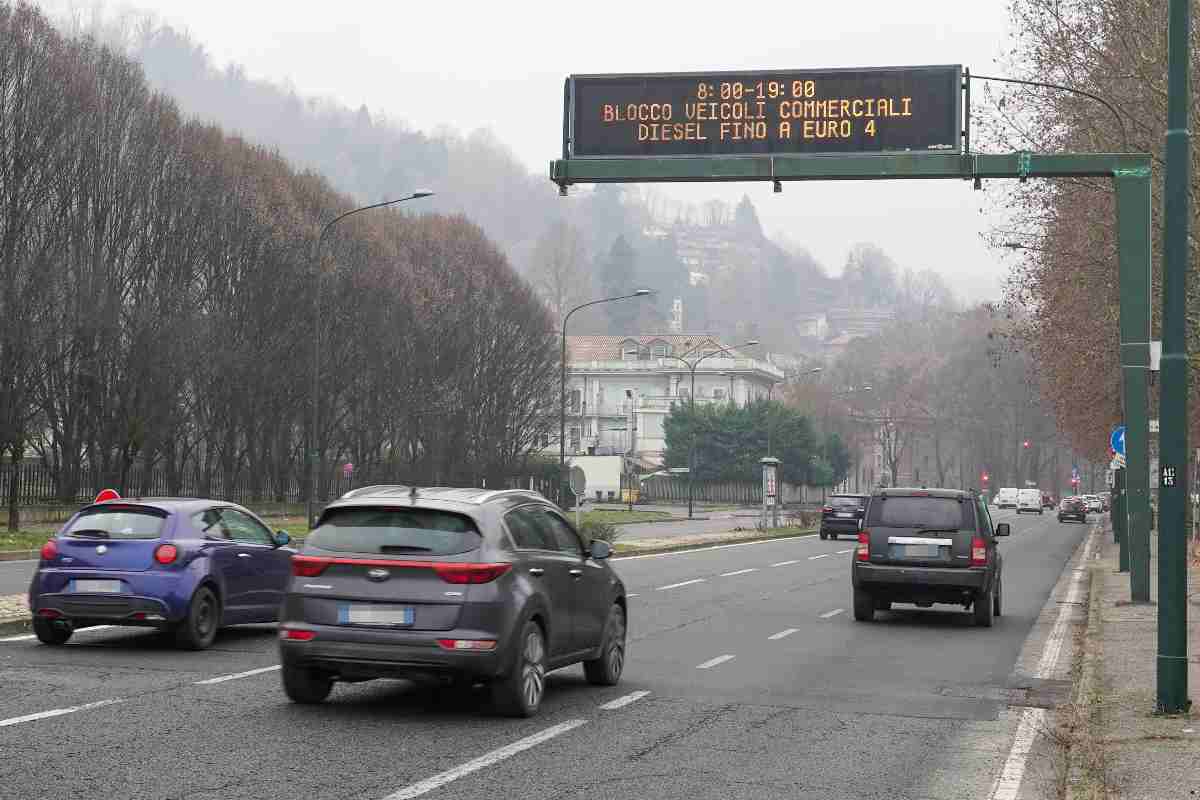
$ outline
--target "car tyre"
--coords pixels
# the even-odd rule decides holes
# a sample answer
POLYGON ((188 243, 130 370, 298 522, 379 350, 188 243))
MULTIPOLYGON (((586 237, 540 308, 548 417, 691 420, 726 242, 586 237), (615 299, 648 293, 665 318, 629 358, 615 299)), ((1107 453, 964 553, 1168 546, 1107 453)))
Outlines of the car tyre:
POLYGON ((977 627, 992 627, 993 621, 993 605, 994 587, 987 592, 978 596, 973 603, 974 617, 974 622, 977 627))
POLYGON ((827 539, 827 535, 824 531, 820 531, 819 534, 819 539, 823 541, 827 539))
POLYGON ((282 666, 281 673, 282 682, 285 693, 291 701, 300 704, 318 704, 324 701, 332 691, 333 679, 328 675, 307 667, 285 662, 282 666))
POLYGON ((191 650, 203 650, 208 648, 214 640, 220 624, 221 609, 215 593, 206 586, 202 586, 194 593, 184 618, 175 629, 176 642, 179 647, 191 650))
POLYGON ((993 615, 999 618, 1002 614, 1002 579, 997 575, 997 580, 993 590, 993 596, 992 600, 993 610, 993 615))
POLYGON ((41 617, 33 617, 33 630, 38 640, 44 644, 54 646, 62 645, 70 639, 73 633, 73 629, 69 622, 57 622, 41 617))
POLYGON ((619 681, 623 670, 626 644, 626 624, 624 611, 619 603, 614 603, 611 608, 606 623, 599 656, 595 659, 582 662, 585 676, 590 684, 600 686, 615 686, 619 681))
POLYGON ((855 587, 853 591, 854 615, 855 620, 861 622, 871 622, 874 618, 875 607, 874 598, 865 590, 855 587))
POLYGON ((537 622, 530 620, 525 622, 518 640, 512 668, 508 675, 494 682, 491 687, 492 701, 496 711, 505 716, 530 717, 537 713, 545 691, 546 665, 545 635, 537 622))

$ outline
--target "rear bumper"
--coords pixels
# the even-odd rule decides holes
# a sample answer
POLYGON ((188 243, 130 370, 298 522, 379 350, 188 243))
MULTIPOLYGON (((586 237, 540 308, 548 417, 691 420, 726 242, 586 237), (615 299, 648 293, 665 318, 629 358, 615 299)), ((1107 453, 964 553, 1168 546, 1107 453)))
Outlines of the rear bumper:
POLYGON ((137 571, 75 569, 58 567, 40 567, 30 584, 29 605, 34 614, 43 609, 52 609, 73 621, 95 621, 110 624, 165 624, 181 621, 186 614, 194 584, 193 577, 187 570, 159 570, 137 571), (120 580, 125 590, 119 593, 87 593, 67 591, 72 579, 93 579, 120 580), (163 617, 162 621, 147 621, 133 618, 137 614, 163 617))
POLYGON ((499 675, 507 662, 505 641, 494 634, 466 630, 440 631, 376 630, 344 626, 306 624, 287 626, 313 631, 316 637, 308 641, 280 639, 281 659, 286 663, 323 669, 348 678, 409 678, 451 676, 469 676, 489 678, 499 675), (437 639, 497 639, 496 649, 489 651, 458 651, 441 648, 437 639))
POLYGON ((1075 512, 1060 512, 1058 515, 1059 520, 1073 519, 1082 522, 1086 522, 1086 514, 1075 512))
POLYGON ((56 611, 62 617, 77 625, 92 623, 119 624, 143 626, 165 626, 171 622, 170 610, 164 602, 157 598, 129 595, 85 594, 73 593, 39 594, 36 604, 31 604, 31 610, 35 615, 42 611, 56 611))
POLYGON ((860 527, 859 522, 856 518, 845 519, 833 518, 822 518, 819 529, 823 532, 835 532, 841 534, 857 533, 860 527))
POLYGON ((853 585, 858 588, 891 590, 898 594, 908 594, 924 589, 979 592, 988 588, 989 572, 979 568, 940 568, 874 565, 854 562, 852 573, 853 585))

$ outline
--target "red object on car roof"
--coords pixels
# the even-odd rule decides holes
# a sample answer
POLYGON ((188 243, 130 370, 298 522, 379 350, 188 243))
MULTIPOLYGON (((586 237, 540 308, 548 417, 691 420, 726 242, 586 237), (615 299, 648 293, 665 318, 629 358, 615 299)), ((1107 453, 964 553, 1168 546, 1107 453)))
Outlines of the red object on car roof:
POLYGON ((115 489, 107 488, 100 491, 93 503, 100 503, 118 499, 122 499, 119 494, 115 489))

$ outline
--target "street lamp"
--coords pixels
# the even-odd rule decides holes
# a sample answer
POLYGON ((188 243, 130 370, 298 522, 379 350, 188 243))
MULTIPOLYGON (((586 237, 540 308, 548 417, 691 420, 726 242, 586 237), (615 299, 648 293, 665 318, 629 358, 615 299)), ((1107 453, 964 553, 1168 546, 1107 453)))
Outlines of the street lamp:
POLYGON ((565 498, 565 491, 563 487, 565 480, 565 449, 566 407, 566 373, 567 355, 566 346, 567 324, 570 318, 575 312, 587 307, 605 303, 651 295, 653 291, 643 288, 626 295, 610 297, 584 303, 569 310, 563 319, 561 333, 560 384, 560 465, 559 478, 560 506, 565 498))
POLYGON ((757 346, 760 340, 754 339, 738 345, 732 345, 721 348, 710 353, 703 354, 698 358, 690 361, 684 358, 699 349, 707 342, 702 342, 686 352, 681 356, 670 355, 666 357, 680 362, 687 366, 691 375, 691 387, 689 401, 689 405, 692 412, 692 428, 689 447, 688 485, 688 519, 693 518, 694 499, 693 484, 695 432, 695 383, 696 369, 703 360, 742 347, 757 346))
POLYGON ((435 195, 432 191, 419 189, 404 197, 356 208, 338 215, 322 228, 314 249, 313 262, 314 289, 313 294, 312 357, 310 381, 311 425, 308 457, 310 478, 307 507, 307 518, 310 531, 315 522, 315 498, 318 481, 317 459, 319 362, 320 356, 320 323, 321 279, 320 260, 321 246, 328 232, 339 222, 347 217, 361 212, 389 206, 410 200, 423 198, 435 195))

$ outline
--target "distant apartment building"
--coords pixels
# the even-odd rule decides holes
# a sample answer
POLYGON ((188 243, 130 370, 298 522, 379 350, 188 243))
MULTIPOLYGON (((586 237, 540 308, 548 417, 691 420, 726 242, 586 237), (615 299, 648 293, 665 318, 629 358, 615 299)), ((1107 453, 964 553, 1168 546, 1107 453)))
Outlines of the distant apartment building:
POLYGON ((733 403, 740 405, 767 397, 771 386, 785 380, 781 368, 736 349, 722 354, 727 345, 709 334, 663 334, 630 336, 592 335, 567 337, 568 358, 566 451, 568 455, 597 455, 630 454, 646 467, 661 466, 665 446, 663 422, 673 403, 689 402, 691 387, 691 371, 677 357, 691 352, 686 358, 692 362, 695 356, 707 355, 696 368, 695 399, 696 404, 733 403))

